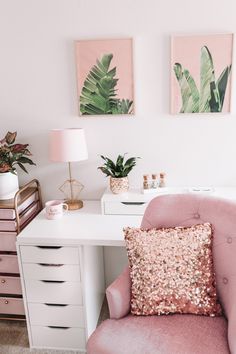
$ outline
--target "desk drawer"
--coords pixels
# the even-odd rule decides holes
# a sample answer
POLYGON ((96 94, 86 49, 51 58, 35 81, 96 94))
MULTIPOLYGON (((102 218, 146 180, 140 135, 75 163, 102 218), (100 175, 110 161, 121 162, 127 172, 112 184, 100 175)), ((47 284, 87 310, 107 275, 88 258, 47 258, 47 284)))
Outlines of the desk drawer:
POLYGON ((20 278, 18 277, 12 277, 0 276, 0 293, 3 294, 13 294, 20 295, 22 294, 20 278))
POLYGON ((116 201, 114 202, 109 201, 105 202, 104 203, 104 212, 105 214, 116 215, 143 215, 146 208, 148 204, 148 202, 125 202, 119 201, 121 202, 116 201))
POLYGON ((44 246, 21 246, 20 249, 22 261, 24 263, 36 263, 57 264, 79 264, 79 249, 75 247, 44 246))
POLYGON ((48 280, 69 281, 80 281, 80 269, 79 265, 68 265, 62 264, 56 265, 41 263, 42 264, 23 263, 23 268, 24 278, 27 279, 48 280))
POLYGON ((30 321, 32 325, 54 326, 73 327, 79 327, 84 328, 85 326, 83 310, 83 306, 67 305, 63 306, 59 305, 53 305, 32 303, 28 303, 28 306, 30 321))
POLYGON ((45 348, 45 347, 57 349, 85 349, 85 333, 84 329, 78 328, 55 328, 39 326, 31 326, 32 335, 32 339, 33 347, 38 347, 45 348))
POLYGON ((18 264, 17 255, 7 255, 1 254, 0 257, 0 273, 19 273, 19 268, 18 264))
POLYGON ((82 305, 82 288, 81 283, 77 282, 67 282, 65 281, 61 282, 49 281, 45 281, 26 279, 25 282, 27 298, 27 302, 45 303, 54 304, 67 304, 82 305))
POLYGON ((8 314, 23 315, 25 314, 23 300, 22 298, 16 298, 0 297, 0 314, 8 314))
POLYGON ((0 232, 0 251, 16 252, 16 238, 17 233, 15 232, 0 232))

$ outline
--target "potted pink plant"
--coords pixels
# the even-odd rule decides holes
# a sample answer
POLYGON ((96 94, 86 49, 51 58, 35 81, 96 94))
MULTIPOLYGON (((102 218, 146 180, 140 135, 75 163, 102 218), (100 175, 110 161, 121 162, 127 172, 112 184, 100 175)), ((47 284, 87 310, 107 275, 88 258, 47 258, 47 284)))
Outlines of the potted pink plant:
POLYGON ((19 166, 24 172, 28 173, 25 167, 25 164, 36 165, 29 157, 31 154, 28 148, 28 144, 24 144, 14 143, 18 132, 8 132, 4 138, 0 142, 0 199, 9 199, 13 198, 19 187, 18 177, 16 167, 19 166))

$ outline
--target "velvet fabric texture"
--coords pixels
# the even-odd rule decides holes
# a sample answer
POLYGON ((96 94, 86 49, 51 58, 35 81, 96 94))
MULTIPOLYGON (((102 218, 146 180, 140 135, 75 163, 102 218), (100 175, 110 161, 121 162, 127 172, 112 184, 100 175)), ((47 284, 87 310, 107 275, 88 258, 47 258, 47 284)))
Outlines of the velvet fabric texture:
POLYGON ((212 230, 209 222, 188 227, 182 227, 155 229, 126 228, 124 231, 129 262, 131 281, 131 313, 135 315, 160 315, 178 313, 182 313, 208 315, 213 316, 221 314, 221 306, 217 301, 215 283, 215 275, 213 267, 212 250, 212 230))
POLYGON ((110 312, 113 319, 107 320, 98 327, 89 339, 87 346, 88 354, 223 354, 236 354, 236 229, 236 203, 227 200, 192 194, 185 194, 181 195, 166 195, 157 197, 150 202, 147 208, 141 224, 141 228, 156 228, 182 226, 189 226, 210 221, 214 231, 213 246, 213 257, 216 275, 217 291, 226 317, 211 317, 191 315, 145 316, 140 317, 129 315, 130 311, 127 304, 130 300, 131 283, 129 277, 129 272, 127 268, 120 279, 111 284, 108 289, 109 294, 108 301, 110 312), (192 323, 186 322, 189 317, 192 323))
POLYGON ((217 317, 213 318, 204 316, 188 315, 177 315, 159 316, 136 316, 130 315, 119 320, 106 320, 99 326, 94 335, 90 339, 87 346, 87 354, 229 354, 229 350, 227 342, 227 321, 222 317, 217 317))

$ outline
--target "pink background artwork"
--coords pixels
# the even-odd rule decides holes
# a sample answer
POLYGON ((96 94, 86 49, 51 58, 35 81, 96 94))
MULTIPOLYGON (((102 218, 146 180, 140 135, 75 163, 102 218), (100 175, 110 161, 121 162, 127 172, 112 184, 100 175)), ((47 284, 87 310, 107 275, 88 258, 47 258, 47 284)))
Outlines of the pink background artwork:
MULTIPOLYGON (((184 68, 188 70, 193 77, 198 88, 200 87, 200 63, 201 49, 203 46, 207 46, 211 53, 213 60, 215 71, 215 79, 217 80, 224 68, 232 64, 233 44, 233 34, 219 34, 215 35, 182 36, 174 36, 171 40, 171 113, 174 114, 179 113, 182 105, 182 101, 181 97, 180 88, 173 69, 175 63, 180 63, 184 68)), ((232 71, 228 81, 223 107, 222 112, 230 112, 231 81, 232 71)))
POLYGON ((76 50, 77 72, 78 94, 80 96, 83 86, 85 80, 88 74, 92 67, 96 64, 96 60, 99 59, 100 60, 104 54, 113 53, 113 58, 110 65, 110 69, 116 67, 116 78, 119 79, 116 87, 118 91, 117 92, 117 98, 133 100, 134 99, 133 88, 133 68, 132 45, 132 39, 108 39, 104 40, 82 40, 76 42, 76 50))

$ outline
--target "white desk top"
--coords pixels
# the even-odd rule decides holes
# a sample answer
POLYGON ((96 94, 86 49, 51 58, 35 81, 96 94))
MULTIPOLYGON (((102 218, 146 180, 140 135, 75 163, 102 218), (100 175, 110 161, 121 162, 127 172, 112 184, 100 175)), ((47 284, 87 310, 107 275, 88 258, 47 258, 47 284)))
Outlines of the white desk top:
MULTIPOLYGON (((59 245, 63 243, 63 245, 70 245, 79 244, 83 245, 114 246, 124 246, 123 228, 128 226, 133 227, 139 227, 142 219, 142 215, 138 216, 126 215, 102 215, 101 210, 101 205, 100 201, 85 201, 83 208, 77 211, 68 211, 60 220, 47 220, 45 214, 44 210, 21 232, 17 238, 17 244, 22 245, 59 245)), ((207 195, 214 197, 220 197, 236 201, 236 188, 231 188, 224 187, 211 189, 210 193, 206 191, 194 192, 190 189, 185 189, 186 194, 190 192, 207 195)), ((169 188, 166 192, 177 192, 175 187, 174 189, 169 188)), ((179 192, 183 192, 183 190, 179 188, 179 192)))
POLYGON ((54 220, 50 220, 46 219, 45 213, 44 209, 18 236, 16 242, 20 245, 28 244, 26 245, 55 245, 63 243, 63 245, 72 245, 76 244, 87 245, 116 246, 124 246, 123 232, 123 228, 127 226, 134 227, 139 227, 143 216, 117 215, 102 215, 101 210, 100 201, 85 201, 83 208, 77 211, 69 211, 63 215, 62 219, 54 220))

